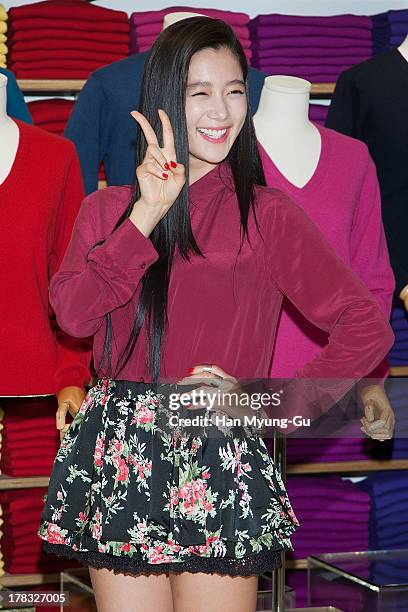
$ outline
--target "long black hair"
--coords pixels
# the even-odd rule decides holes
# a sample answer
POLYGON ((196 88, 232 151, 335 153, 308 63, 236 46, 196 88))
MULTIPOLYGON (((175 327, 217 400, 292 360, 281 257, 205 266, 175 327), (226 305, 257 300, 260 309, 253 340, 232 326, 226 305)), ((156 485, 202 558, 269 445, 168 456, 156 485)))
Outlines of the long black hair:
MULTIPOLYGON (((111 364, 112 329, 110 313, 106 315, 106 329, 103 353, 97 370, 102 370, 102 364, 107 360, 109 377, 115 377, 127 362, 133 350, 145 319, 147 324, 146 366, 154 382, 158 382, 160 371, 161 346, 167 321, 167 302, 169 279, 176 245, 183 260, 190 261, 189 253, 193 252, 199 256, 203 256, 193 236, 190 220, 188 200, 189 169, 189 148, 185 109, 187 80, 190 62, 194 54, 206 48, 227 48, 237 58, 242 70, 244 81, 247 82, 248 66, 244 51, 232 28, 223 21, 206 17, 191 17, 178 22, 163 30, 152 47, 144 68, 139 109, 154 129, 160 144, 162 137, 161 122, 156 109, 164 109, 173 125, 177 161, 184 165, 186 172, 186 182, 177 199, 151 233, 150 238, 159 256, 142 278, 140 295, 132 332, 113 374, 111 364)), ((254 185, 266 185, 257 144, 247 92, 248 111, 242 128, 226 158, 230 166, 239 205, 241 222, 241 245, 248 233, 247 229, 249 212, 252 207, 255 216, 254 199, 254 185)), ((113 232, 131 215, 134 204, 140 198, 140 189, 136 179, 130 204, 116 223, 113 232)), ((136 152, 136 166, 141 164, 145 156, 147 144, 141 130, 136 152)))

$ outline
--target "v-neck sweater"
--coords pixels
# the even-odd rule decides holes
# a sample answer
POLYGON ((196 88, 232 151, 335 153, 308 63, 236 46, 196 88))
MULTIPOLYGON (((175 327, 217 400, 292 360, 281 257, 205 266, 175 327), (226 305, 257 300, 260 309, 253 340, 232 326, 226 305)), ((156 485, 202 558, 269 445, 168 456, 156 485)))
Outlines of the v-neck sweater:
POLYGON ((58 327, 48 300, 49 279, 57 270, 69 241, 74 221, 83 197, 83 187, 79 162, 73 144, 67 140, 16 119, 19 130, 19 144, 11 170, 0 186, 0 208, 2 212, 0 248, 0 285, 2 289, 0 304, 0 318, 2 325, 0 340, 0 395, 40 395, 53 394, 68 386, 81 386, 90 380, 89 364, 91 352, 90 342, 70 337, 58 327))
MULTIPOLYGON (((203 363, 217 364, 228 373, 240 379, 268 379, 279 313, 284 294, 290 299, 306 318, 329 334, 329 344, 295 375, 307 380, 305 392, 311 399, 320 393, 318 379, 336 380, 332 398, 342 396, 351 386, 348 381, 365 376, 384 358, 394 339, 390 325, 367 288, 339 258, 318 229, 301 209, 279 190, 257 186, 255 192, 256 214, 262 237, 258 234, 253 215, 249 214, 248 225, 250 244, 245 239, 240 254, 240 213, 229 163, 223 162, 189 186, 189 207, 193 234, 205 258, 192 254, 190 261, 184 261, 176 250, 170 277, 168 299, 168 322, 162 347, 161 380, 178 380, 194 366, 203 363)), ((144 236, 128 217, 114 232, 114 225, 129 203, 131 196, 131 187, 109 187, 89 195, 84 201, 76 221, 71 240, 60 268, 51 281, 50 298, 60 325, 66 332, 78 337, 94 335, 94 362, 99 376, 106 376, 106 368, 99 367, 105 335, 107 313, 111 314, 113 340, 111 358, 114 372, 130 335, 143 277, 159 256, 150 239, 144 236), (104 243, 93 248, 102 239, 104 243)), ((114 374, 115 379, 152 382, 145 368, 146 330, 144 326, 126 366, 114 374)), ((294 390, 297 394, 296 415, 303 398, 295 381, 294 390)), ((319 406, 313 405, 310 412, 320 412, 319 406)))
MULTIPOLYGON (((345 264, 350 267, 372 293, 386 317, 390 317, 395 281, 389 258, 381 217, 381 201, 375 166, 370 156, 366 145, 356 140, 315 124, 321 136, 321 150, 317 165, 313 174, 303 187, 298 187, 289 181, 273 162, 260 142, 258 144, 267 185, 284 191, 300 206, 319 229, 345 264)), ((288 299, 284 299, 278 326, 271 371, 271 377, 290 377, 318 354, 328 342, 328 334, 309 323, 288 299)), ((385 359, 369 376, 384 379, 389 369, 385 359)))

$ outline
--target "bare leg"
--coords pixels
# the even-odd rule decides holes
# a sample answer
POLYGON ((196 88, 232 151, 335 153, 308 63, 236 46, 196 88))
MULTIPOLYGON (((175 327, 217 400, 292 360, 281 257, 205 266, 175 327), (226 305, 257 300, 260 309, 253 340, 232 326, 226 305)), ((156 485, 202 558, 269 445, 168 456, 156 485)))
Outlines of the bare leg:
POLYGON ((96 601, 98 612, 157 612, 173 612, 172 594, 169 577, 165 574, 155 575, 142 575, 134 576, 127 574, 116 574, 112 571, 105 568, 98 569, 90 566, 89 570, 96 601))
POLYGON ((223 576, 218 574, 192 573, 185 572, 181 574, 170 574, 170 579, 174 604, 174 612, 207 612, 211 610, 219 610, 223 612, 255 612, 258 583, 258 576, 240 577, 223 576))

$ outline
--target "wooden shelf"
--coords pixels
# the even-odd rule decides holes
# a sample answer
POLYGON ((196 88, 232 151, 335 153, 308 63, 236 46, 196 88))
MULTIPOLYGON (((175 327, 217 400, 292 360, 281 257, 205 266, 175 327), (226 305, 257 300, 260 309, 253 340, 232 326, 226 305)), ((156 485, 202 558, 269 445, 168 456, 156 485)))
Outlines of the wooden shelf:
POLYGON ((50 573, 28 574, 10 574, 6 572, 0 577, 0 585, 3 587, 11 587, 27 585, 36 585, 54 583, 60 583, 60 573, 50 573))
POLYGON ((371 460, 355 461, 333 462, 307 463, 291 464, 287 464, 286 469, 286 474, 314 474, 337 473, 345 473, 364 472, 388 470, 408 470, 408 459, 400 459, 398 460, 371 460))
POLYGON ((2 474, 0 477, 0 490, 20 489, 38 487, 48 487, 49 481, 49 476, 27 477, 12 477, 2 474))
MULTIPOLYGON (((34 92, 34 91, 43 93, 50 92, 79 92, 83 87, 86 81, 82 80, 66 79, 68 80, 54 79, 18 79, 17 81, 20 88, 23 92, 34 92)), ((312 83, 311 94, 329 95, 333 93, 335 85, 334 83, 312 83)))
POLYGON ((58 92, 79 92, 83 87, 86 81, 84 80, 72 80, 74 79, 62 80, 18 79, 16 80, 20 88, 23 92, 58 92))
POLYGON ((408 375, 408 365, 406 366, 393 366, 389 368, 389 372, 391 377, 407 377, 408 375))
POLYGON ((335 87, 335 83, 312 83, 311 92, 312 95, 320 94, 321 95, 329 95, 333 94, 335 87))

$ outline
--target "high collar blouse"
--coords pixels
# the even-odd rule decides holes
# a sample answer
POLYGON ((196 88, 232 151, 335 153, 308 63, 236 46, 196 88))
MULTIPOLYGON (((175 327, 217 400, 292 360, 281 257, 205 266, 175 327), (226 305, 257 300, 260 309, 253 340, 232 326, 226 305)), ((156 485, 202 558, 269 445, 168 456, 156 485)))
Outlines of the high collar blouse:
MULTIPOLYGON (((306 318, 329 334, 329 344, 296 376, 311 378, 358 378, 366 375, 385 355, 394 341, 390 325, 366 287, 340 259, 314 224, 301 209, 279 190, 256 186, 255 210, 261 236, 251 212, 248 221, 250 243, 245 239, 240 254, 240 213, 229 164, 225 161, 189 186, 189 206, 193 233, 204 257, 192 254, 189 261, 184 261, 176 250, 170 277, 168 300, 168 323, 162 348, 161 377, 177 381, 196 365, 204 363, 216 364, 238 379, 268 378, 282 298, 285 294, 306 318)), ((105 335, 107 313, 111 313, 113 339, 111 361, 114 369, 130 335, 140 291, 142 277, 159 256, 152 244, 128 218, 113 232, 114 225, 131 200, 131 187, 108 187, 90 195, 83 201, 63 263, 51 282, 50 299, 61 327, 71 335, 79 337, 94 335, 94 364, 99 367, 105 335), (103 239, 104 243, 90 252, 91 246, 103 239)), ((144 326, 134 351, 124 368, 115 375, 117 379, 148 382, 152 380, 145 368, 146 336, 144 326)))

